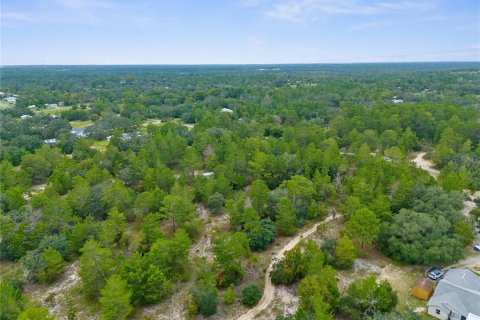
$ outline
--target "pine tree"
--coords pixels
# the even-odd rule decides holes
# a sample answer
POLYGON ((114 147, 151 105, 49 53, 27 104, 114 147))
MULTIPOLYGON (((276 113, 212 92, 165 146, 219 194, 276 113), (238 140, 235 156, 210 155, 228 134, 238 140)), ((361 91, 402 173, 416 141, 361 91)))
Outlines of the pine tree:
POLYGON ((112 275, 107 281, 105 288, 101 290, 102 297, 99 299, 101 305, 102 315, 102 320, 121 320, 126 319, 129 314, 134 310, 130 303, 130 300, 132 293, 127 287, 126 281, 122 279, 119 275, 112 275))

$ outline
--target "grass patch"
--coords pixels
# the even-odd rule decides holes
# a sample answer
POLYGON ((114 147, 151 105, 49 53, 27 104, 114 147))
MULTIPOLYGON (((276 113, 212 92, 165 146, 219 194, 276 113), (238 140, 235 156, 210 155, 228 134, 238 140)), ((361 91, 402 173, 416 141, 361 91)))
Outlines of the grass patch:
POLYGON ((141 125, 142 127, 146 127, 151 124, 152 125, 160 125, 162 124, 162 120, 160 119, 149 119, 144 121, 143 121, 141 125))
POLYGON ((12 105, 8 103, 1 101, 0 102, 0 110, 2 110, 13 107, 15 105, 12 105))
POLYGON ((109 141, 105 140, 101 140, 103 141, 93 141, 91 148, 95 149, 101 152, 106 152, 107 146, 109 145, 109 141))
POLYGON ((71 121, 70 124, 72 127, 73 128, 81 128, 89 126, 93 124, 94 123, 90 120, 86 120, 88 121, 71 121))
POLYGON ((38 107, 35 111, 36 114, 51 115, 57 115, 64 111, 69 110, 73 107, 69 106, 64 106, 66 107, 50 108, 46 108, 38 109, 38 107))

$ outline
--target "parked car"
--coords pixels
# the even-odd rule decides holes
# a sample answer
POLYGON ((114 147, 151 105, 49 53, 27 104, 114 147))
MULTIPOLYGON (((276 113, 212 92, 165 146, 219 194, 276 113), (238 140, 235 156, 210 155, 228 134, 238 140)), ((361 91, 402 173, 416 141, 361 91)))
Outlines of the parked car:
POLYGON ((427 277, 435 281, 441 278, 444 274, 444 272, 438 267, 433 267, 429 269, 426 272, 427 277))
POLYGON ((476 251, 480 251, 480 243, 478 243, 474 245, 474 250, 476 251))

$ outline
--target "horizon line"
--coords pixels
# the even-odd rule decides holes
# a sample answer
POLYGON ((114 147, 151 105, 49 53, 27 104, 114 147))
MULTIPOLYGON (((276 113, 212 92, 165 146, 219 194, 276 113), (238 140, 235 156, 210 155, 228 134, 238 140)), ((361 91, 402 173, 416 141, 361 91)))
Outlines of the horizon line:
POLYGON ((115 64, 103 63, 81 64, 0 64, 0 67, 17 67, 40 66, 239 66, 272 65, 276 66, 281 65, 337 65, 368 64, 404 64, 427 63, 480 63, 480 59, 478 60, 435 60, 413 61, 372 61, 350 62, 297 62, 265 63, 162 63, 135 63, 129 64, 125 63, 115 64))

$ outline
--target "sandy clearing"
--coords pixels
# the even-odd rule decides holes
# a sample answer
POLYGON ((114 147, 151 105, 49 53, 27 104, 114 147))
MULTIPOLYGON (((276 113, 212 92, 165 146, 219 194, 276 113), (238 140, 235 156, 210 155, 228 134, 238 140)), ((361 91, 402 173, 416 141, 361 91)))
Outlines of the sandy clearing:
POLYGON ((449 266, 449 268, 465 268, 475 270, 475 271, 480 272, 480 257, 479 253, 469 257, 454 264, 449 266))
MULTIPOLYGON (((68 315, 67 315, 69 307, 76 307, 79 300, 72 301, 72 290, 79 287, 81 284, 81 278, 79 274, 79 262, 75 261, 67 266, 63 275, 58 280, 53 283, 48 285, 34 284, 27 284, 25 287, 25 292, 30 296, 32 300, 36 301, 42 305, 48 307, 50 313, 57 319, 68 319, 68 315)), ((92 314, 86 310, 79 310, 77 308, 76 317, 78 319, 94 319, 99 318, 99 315, 92 314)))
POLYGON ((307 230, 299 234, 292 239, 276 253, 273 257, 265 274, 264 281, 264 290, 263 295, 261 299, 257 305, 246 313, 238 318, 238 320, 247 320, 252 319, 258 314, 262 311, 267 308, 274 298, 276 289, 271 280, 269 275, 272 270, 274 263, 282 258, 285 252, 290 250, 294 248, 301 240, 307 238, 316 231, 318 226, 326 223, 334 219, 331 215, 323 221, 315 224, 307 230))
POLYGON ((426 154, 426 152, 421 152, 416 155, 416 156, 412 161, 416 166, 428 172, 432 177, 436 179, 440 172, 439 170, 433 168, 433 162, 424 158, 426 154))

